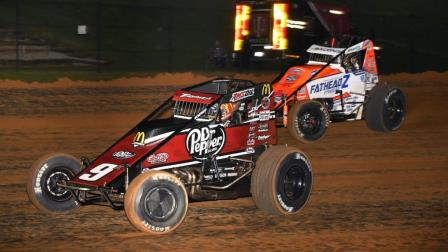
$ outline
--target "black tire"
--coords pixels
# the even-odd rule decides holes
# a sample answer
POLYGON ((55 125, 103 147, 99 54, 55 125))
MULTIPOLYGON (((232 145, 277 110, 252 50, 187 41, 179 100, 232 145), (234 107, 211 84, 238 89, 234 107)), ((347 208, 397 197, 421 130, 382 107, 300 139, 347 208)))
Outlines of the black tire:
POLYGON ((371 91, 365 104, 364 118, 368 127, 372 130, 382 132, 390 132, 398 130, 403 124, 406 114, 406 99, 404 93, 397 87, 385 85, 376 85, 371 91))
POLYGON ((251 189, 252 197, 258 208, 266 212, 277 215, 286 215, 298 213, 304 207, 308 200, 311 192, 312 184, 312 172, 310 162, 303 152, 294 148, 282 146, 274 146, 265 151, 260 157, 257 162, 251 178, 251 189))
POLYGON ((131 224, 139 230, 153 234, 165 234, 174 231, 183 221, 186 215, 188 206, 188 198, 186 190, 182 182, 175 175, 161 171, 151 171, 139 175, 132 181, 125 195, 125 212, 131 224))
POLYGON ((81 168, 80 162, 75 158, 66 154, 51 154, 43 157, 38 160, 32 165, 27 181, 27 193, 30 200, 34 206, 41 210, 48 212, 68 212, 79 207, 79 203, 75 199, 71 192, 64 188, 56 186, 58 181, 71 179, 80 172, 81 168))
POLYGON ((330 121, 329 111, 319 102, 314 100, 305 101, 299 102, 293 105, 288 115, 288 124, 287 126, 290 133, 294 138, 302 142, 307 143, 313 142, 318 140, 324 136, 330 121))

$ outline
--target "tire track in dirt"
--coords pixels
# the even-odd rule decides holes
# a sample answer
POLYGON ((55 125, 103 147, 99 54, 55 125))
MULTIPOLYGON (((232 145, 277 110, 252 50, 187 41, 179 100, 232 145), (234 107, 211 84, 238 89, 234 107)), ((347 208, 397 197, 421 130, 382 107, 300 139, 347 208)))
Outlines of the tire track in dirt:
POLYGON ((448 184, 448 131, 447 125, 448 89, 445 84, 405 85, 410 111, 404 128, 395 134, 382 134, 369 131, 363 122, 332 124, 326 137, 317 143, 304 146, 291 140, 286 129, 279 129, 279 143, 296 146, 305 151, 310 158, 314 169, 314 186, 310 201, 301 214, 287 218, 268 215, 257 209, 250 198, 226 201, 192 203, 184 223, 172 235, 156 237, 137 232, 128 222, 124 212, 97 206, 86 206, 70 214, 48 214, 37 211, 28 201, 25 190, 26 174, 32 162, 42 155, 54 151, 66 152, 78 157, 82 155, 94 157, 112 143, 177 88, 168 86, 100 87, 73 87, 37 90, 18 88, 1 89, 0 112, 0 228, 0 250, 60 250, 69 248, 73 250, 118 250, 122 251, 151 250, 183 251, 188 250, 263 250, 278 251, 307 250, 314 251, 331 250, 448 251, 448 184))

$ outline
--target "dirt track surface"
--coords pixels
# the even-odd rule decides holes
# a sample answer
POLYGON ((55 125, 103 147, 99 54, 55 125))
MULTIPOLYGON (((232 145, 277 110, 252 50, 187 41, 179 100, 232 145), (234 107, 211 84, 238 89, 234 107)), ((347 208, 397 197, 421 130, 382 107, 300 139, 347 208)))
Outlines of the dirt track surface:
POLYGON ((71 214, 48 214, 38 211, 27 199, 25 186, 28 167, 39 157, 50 152, 66 152, 78 157, 84 155, 93 158, 142 118, 173 91, 175 87, 139 84, 121 85, 62 85, 31 88, 23 84, 0 82, 0 251, 35 250, 49 251, 72 250, 154 251, 159 250, 182 251, 194 250, 313 251, 331 250, 422 251, 448 251, 448 111, 448 78, 431 78, 413 75, 389 77, 403 88, 409 100, 409 113, 404 129, 393 134, 375 133, 367 129, 364 122, 332 124, 325 138, 319 142, 311 145, 300 145, 290 139, 285 129, 279 129, 279 143, 301 147, 311 159, 314 173, 314 186, 310 201, 301 213, 290 218, 271 216, 258 210, 250 198, 226 201, 191 203, 185 222, 171 235, 154 237, 137 231, 128 223, 124 212, 97 206, 86 206, 71 214))

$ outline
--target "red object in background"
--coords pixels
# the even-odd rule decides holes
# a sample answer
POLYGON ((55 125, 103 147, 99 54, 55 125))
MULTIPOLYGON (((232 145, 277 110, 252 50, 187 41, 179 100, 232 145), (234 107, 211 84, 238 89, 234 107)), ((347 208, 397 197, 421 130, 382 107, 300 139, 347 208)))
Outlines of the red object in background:
POLYGON ((242 50, 244 41, 244 37, 250 35, 249 26, 251 11, 251 7, 248 5, 236 5, 235 27, 235 31, 234 48, 235 51, 239 51, 242 50))
POLYGON ((272 45, 274 50, 285 50, 288 48, 287 25, 289 6, 288 4, 282 3, 275 3, 273 6, 273 26, 272 33, 273 31, 272 40, 272 45))

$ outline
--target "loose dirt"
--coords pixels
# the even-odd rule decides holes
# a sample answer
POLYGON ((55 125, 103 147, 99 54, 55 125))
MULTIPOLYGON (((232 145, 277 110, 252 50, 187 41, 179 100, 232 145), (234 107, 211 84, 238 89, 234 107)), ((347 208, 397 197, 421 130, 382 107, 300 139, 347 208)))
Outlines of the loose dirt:
MULTIPOLYGON (((94 158, 171 94, 178 87, 206 80, 210 77, 188 74, 162 75, 153 79, 125 79, 109 82, 81 83, 63 79, 51 84, 27 83, 0 80, 0 251, 47 251, 70 250, 151 251, 161 250, 180 251, 198 250, 248 251, 320 251, 324 250, 429 251, 448 251, 448 112, 448 77, 446 73, 403 74, 385 77, 389 84, 396 83, 405 90, 409 104, 409 113, 403 129, 390 135, 370 131, 363 121, 332 124, 325 138, 313 144, 303 145, 292 140, 286 129, 279 129, 279 143, 297 146, 307 153, 313 165, 314 185, 310 201, 300 214, 290 217, 271 216, 257 209, 250 197, 236 200, 192 203, 184 223, 172 234, 165 236, 151 236, 137 231, 129 224, 123 211, 115 211, 107 207, 87 206, 70 214, 46 214, 33 207, 27 198, 25 188, 27 173, 33 161, 50 152, 66 152, 78 157, 82 155, 94 158)), ((272 80, 273 76, 269 74, 260 76, 237 76, 259 82, 272 80)))

